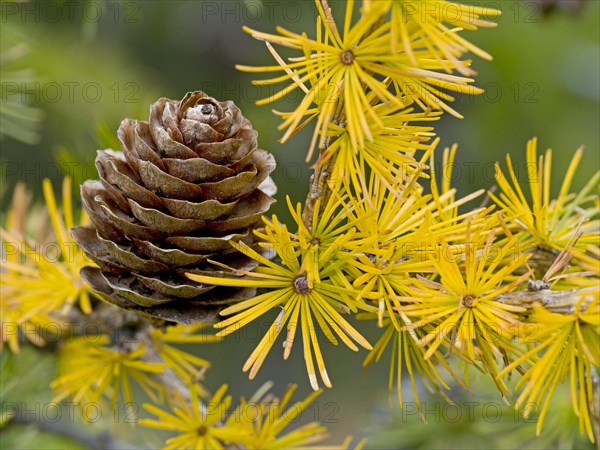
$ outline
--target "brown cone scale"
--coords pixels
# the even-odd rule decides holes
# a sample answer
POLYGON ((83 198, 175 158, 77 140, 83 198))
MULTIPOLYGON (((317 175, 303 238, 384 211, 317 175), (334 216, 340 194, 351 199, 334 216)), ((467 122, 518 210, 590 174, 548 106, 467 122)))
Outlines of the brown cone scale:
POLYGON ((232 101, 219 102, 200 91, 188 93, 180 102, 162 98, 152 105, 149 122, 124 119, 120 125, 118 135, 123 151, 101 150, 95 159, 100 181, 86 181, 81 188, 83 204, 94 226, 73 228, 71 232, 78 245, 99 267, 84 267, 82 275, 96 293, 110 303, 167 321, 190 324, 212 320, 221 304, 236 302, 253 295, 252 290, 218 287, 196 283, 183 276, 185 271, 227 277, 235 274, 210 262, 219 261, 233 268, 249 270, 256 264, 229 244, 240 241, 253 245, 253 228, 260 226, 260 218, 275 200, 270 196, 276 189, 269 175, 275 167, 274 156, 257 147, 257 133, 232 101))

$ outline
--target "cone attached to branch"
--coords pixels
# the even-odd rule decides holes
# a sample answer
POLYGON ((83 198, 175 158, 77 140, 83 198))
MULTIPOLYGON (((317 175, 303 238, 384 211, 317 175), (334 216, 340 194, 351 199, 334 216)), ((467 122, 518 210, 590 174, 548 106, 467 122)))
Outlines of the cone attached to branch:
POLYGON ((273 155, 257 148, 257 132, 231 101, 219 102, 201 92, 188 93, 180 102, 162 98, 152 105, 149 122, 125 119, 117 132, 124 152, 101 150, 95 159, 100 181, 86 181, 81 188, 83 203, 95 227, 78 227, 71 230, 74 238, 84 251, 99 267, 84 267, 82 275, 96 293, 111 303, 165 320, 189 324, 209 320, 218 309, 219 304, 234 302, 252 295, 252 291, 197 284, 183 276, 184 271, 228 277, 237 275, 209 262, 218 260, 230 267, 251 270, 253 261, 231 247, 230 242, 240 240, 252 246, 254 228, 260 225, 260 218, 272 204, 275 187, 269 175, 275 167, 273 155))

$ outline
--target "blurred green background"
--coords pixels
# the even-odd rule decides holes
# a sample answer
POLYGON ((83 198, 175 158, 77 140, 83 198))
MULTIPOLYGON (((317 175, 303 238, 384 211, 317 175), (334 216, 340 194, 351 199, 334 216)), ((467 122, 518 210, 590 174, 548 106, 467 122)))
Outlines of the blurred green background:
MULTIPOLYGON (((260 146, 274 153, 279 164, 273 176, 280 190, 274 212, 288 219, 284 198, 287 193, 295 203, 305 197, 310 170, 304 161, 310 132, 306 130, 284 145, 279 144, 278 118, 271 113, 271 106, 255 107, 260 92, 249 83, 253 76, 235 71, 234 64, 262 65, 272 63, 267 49, 242 31, 242 25, 273 32, 278 24, 292 30, 314 33, 315 8, 310 0, 216 1, 147 0, 143 1, 62 1, 1 2, 1 43, 1 143, 2 209, 4 213, 15 181, 24 180, 39 196, 43 177, 52 178, 56 184, 66 172, 78 182, 95 177, 95 149, 116 146, 116 129, 123 118, 147 119, 149 105, 159 97, 180 98, 188 91, 200 89, 217 98, 234 100, 258 131, 260 146)), ((503 9, 497 28, 463 34, 495 57, 493 62, 474 60, 474 68, 479 72, 478 85, 487 89, 483 96, 459 99, 456 109, 465 115, 464 121, 447 116, 436 126, 443 146, 459 143, 455 183, 461 194, 493 184, 493 163, 510 151, 517 163, 523 164, 526 141, 537 135, 541 149, 554 148, 555 193, 575 148, 585 144, 586 152, 574 185, 580 188, 600 164, 599 146, 600 52, 599 43, 600 2, 589 0, 579 14, 556 13, 542 17, 533 1, 504 1, 476 3, 503 9)), ((415 414, 396 414, 398 408, 388 409, 387 359, 370 369, 367 377, 361 368, 365 352, 356 355, 345 348, 325 348, 333 389, 324 393, 305 418, 326 421, 335 443, 348 434, 371 436, 370 445, 381 448, 521 448, 525 442, 532 448, 582 448, 586 441, 563 435, 544 441, 532 441, 535 426, 518 420, 498 425, 485 414, 449 424, 430 415, 428 427, 422 425, 415 414), (454 442, 439 438, 446 435, 458 436, 454 442)), ((274 350, 255 381, 249 381, 240 369, 256 342, 259 324, 218 344, 198 348, 198 353, 214 362, 205 382, 211 389, 226 381, 234 395, 250 395, 266 380, 273 379, 280 394, 288 381, 298 383, 303 393, 309 390, 300 344, 286 363, 274 350)), ((502 403, 488 383, 473 382, 474 397, 458 394, 457 403, 473 401, 502 403)), ((558 395, 556 412, 562 424, 571 422, 566 393, 558 395)), ((273 105, 278 110, 292 109, 294 98, 273 105)), ((373 343, 379 332, 357 325, 373 343)), ((42 439, 33 446, 51 446, 50 441, 42 439)))

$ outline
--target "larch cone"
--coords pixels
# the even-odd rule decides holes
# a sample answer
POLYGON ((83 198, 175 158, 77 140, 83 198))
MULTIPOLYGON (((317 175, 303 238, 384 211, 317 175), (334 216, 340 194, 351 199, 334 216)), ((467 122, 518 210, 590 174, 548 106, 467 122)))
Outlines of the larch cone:
POLYGON ((275 186, 269 175, 276 168, 273 155, 257 147, 257 133, 232 101, 220 102, 200 91, 188 93, 180 102, 162 98, 151 106, 149 122, 124 119, 117 132, 123 151, 99 150, 96 161, 100 181, 87 180, 81 187, 83 204, 94 225, 74 228, 70 232, 86 254, 98 267, 84 267, 81 274, 93 290, 108 302, 153 317, 177 323, 192 324, 211 320, 221 305, 238 301, 254 295, 253 290, 221 287, 196 283, 182 275, 187 272, 227 277, 240 276, 211 262, 216 260, 234 268, 251 270, 256 264, 229 244, 234 240, 253 246, 253 229, 260 226, 260 219, 274 201, 275 186))

